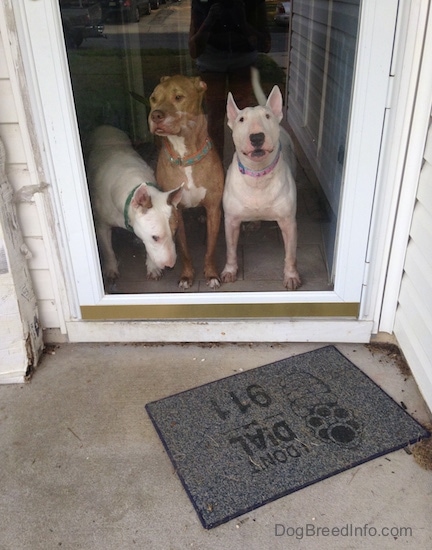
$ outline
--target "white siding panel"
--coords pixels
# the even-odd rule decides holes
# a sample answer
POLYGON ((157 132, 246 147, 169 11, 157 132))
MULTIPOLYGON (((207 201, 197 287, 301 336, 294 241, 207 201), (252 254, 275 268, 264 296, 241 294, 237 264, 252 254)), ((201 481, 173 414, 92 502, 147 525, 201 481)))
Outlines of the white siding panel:
POLYGON ((39 237, 41 234, 41 228, 36 207, 35 203, 30 203, 27 202, 23 203, 17 203, 17 211, 20 222, 21 229, 24 237, 39 237))
MULTIPOLYGON (((401 287, 399 299, 400 308, 407 312, 412 311, 417 311, 415 321, 411 324, 416 335, 418 342, 418 347, 422 349, 425 356, 432 357, 432 338, 430 337, 432 324, 432 310, 428 309, 424 301, 426 297, 422 293, 421 289, 416 288, 408 276, 405 276, 401 287)), ((410 317, 407 314, 407 319, 410 317)), ((429 302, 431 301, 429 297, 429 302)))
POLYGON ((30 270, 48 269, 49 265, 44 244, 42 237, 28 237, 24 240, 31 254, 31 258, 29 259, 28 263, 30 270))
POLYGON ((17 122, 17 115, 15 103, 11 84, 9 80, 5 79, 0 79, 0 123, 8 123, 17 122))
MULTIPOLYGON (((415 207, 413 220, 410 235, 411 239, 415 241, 425 257, 432 264, 432 214, 428 212, 426 208, 419 202, 418 202, 415 207)), ((407 270, 408 265, 405 265, 405 270, 407 270)))
POLYGON ((39 318, 42 329, 53 328, 57 328, 61 325, 56 305, 54 300, 39 300, 38 303, 39 318))
POLYGON ((425 400, 431 409, 432 403, 432 377, 430 371, 424 369, 431 364, 431 356, 427 354, 422 346, 423 342, 422 339, 424 335, 419 333, 416 328, 412 323, 412 317, 409 313, 409 308, 404 308, 399 311, 396 317, 394 331, 397 336, 398 342, 404 354, 413 373, 419 388, 425 400))
POLYGON ((432 125, 429 129, 428 134, 426 146, 424 156, 425 161, 430 165, 432 165, 432 125))
MULTIPOLYGON (((399 343, 411 367, 419 362, 424 367, 424 365, 430 363, 432 355, 432 342, 430 330, 432 318, 421 305, 421 298, 410 283, 408 279, 405 279, 402 286, 400 296, 400 311, 395 324, 395 331, 397 335, 399 343), (415 310, 420 311, 424 315, 418 315, 413 320, 412 313, 415 310)), ((413 370, 417 382, 422 392, 425 399, 430 407, 432 393, 428 393, 432 387, 432 379, 427 370, 422 374, 413 370), (429 384, 423 381, 429 379, 429 384)))
POLYGON ((428 405, 432 408, 432 133, 430 124, 424 156, 424 162, 420 176, 410 233, 410 240, 408 245, 396 314, 394 332, 413 372, 428 405))
POLYGON ((6 57, 4 49, 3 41, 1 39, 1 35, 0 37, 0 77, 1 79, 6 78, 9 76, 8 69, 6 61, 6 57))
POLYGON ((39 300, 54 300, 53 286, 50 275, 48 270, 37 270, 33 269, 32 272, 32 276, 33 286, 37 296, 39 300))
MULTIPOLYGON (((28 130, 33 127, 28 106, 25 104, 27 96, 21 92, 27 85, 22 64, 13 21, 9 20, 5 26, 4 5, 0 2, 0 135, 6 150, 5 167, 6 175, 10 185, 15 193, 24 189, 25 193, 21 195, 25 202, 16 202, 16 209, 18 221, 25 245, 33 257, 26 262, 37 301, 41 326, 49 328, 58 328, 63 326, 63 319, 59 318, 57 310, 60 299, 56 286, 57 282, 55 269, 56 265, 52 258, 55 243, 50 249, 49 242, 44 242, 44 237, 53 235, 46 227, 44 203, 32 194, 35 186, 42 185, 40 169, 35 162, 37 156, 28 130), (46 256, 49 249, 50 257, 46 256)), ((3 316, 4 312, 0 307, 0 324, 10 325, 10 317, 3 316)), ((5 366, 0 360, 0 372, 4 371, 5 366)), ((0 383, 5 381, 4 376, 0 376, 0 383)), ((4 276, 0 285, 4 287, 4 276)))
POLYGON ((417 198, 420 203, 427 212, 423 214, 427 222, 430 222, 430 216, 432 216, 432 165, 426 162, 421 173, 418 191, 417 198))
MULTIPOLYGON (((409 244, 407 251, 405 269, 406 275, 417 289, 426 289, 432 280, 432 267, 431 256, 426 256, 423 252, 422 247, 419 247, 413 239, 409 244)), ((425 307, 432 311, 432 293, 422 295, 422 300, 424 301, 425 307)))
POLYGON ((32 182, 29 170, 27 164, 7 164, 6 169, 8 179, 14 191, 17 191, 23 187, 32 184, 32 182))
POLYGON ((14 123, 9 124, 0 124, 0 136, 5 146, 6 152, 6 165, 18 163, 21 164, 25 164, 27 160, 19 125, 14 123))

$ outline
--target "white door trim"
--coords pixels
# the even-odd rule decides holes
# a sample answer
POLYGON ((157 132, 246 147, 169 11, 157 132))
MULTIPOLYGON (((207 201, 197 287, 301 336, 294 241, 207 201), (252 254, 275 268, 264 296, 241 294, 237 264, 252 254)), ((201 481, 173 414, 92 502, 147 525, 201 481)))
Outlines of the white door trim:
MULTIPOLYGON (((397 193, 394 217, 395 221, 389 244, 389 256, 379 329, 386 332, 393 331, 411 224, 426 141, 432 106, 432 72, 430 68, 430 58, 432 54, 432 16, 430 2, 422 2, 422 0, 413 0, 410 5, 408 37, 411 41, 407 50, 412 75, 404 73, 400 80, 410 87, 401 96, 401 113, 405 114, 402 138, 402 155, 397 149, 393 151, 393 159, 399 154, 399 170, 395 179, 400 184, 395 186, 397 193)), ((407 66, 406 62, 401 69, 407 66)))
MULTIPOLYGON (((74 283, 70 289, 71 317, 80 320, 80 305, 100 305, 119 302, 119 297, 104 295, 79 137, 58 5, 50 0, 31 1, 17 0, 14 5, 27 70, 31 76, 32 89, 31 93, 35 111, 39 114, 39 131, 44 143, 48 170, 55 193, 60 227, 67 250, 64 255, 65 267, 74 283)), ((334 292, 227 293, 135 295, 121 296, 122 303, 137 304, 160 303, 200 303, 204 302, 234 303, 240 299, 248 304, 261 301, 278 303, 359 302, 364 274, 364 266, 379 150, 378 138, 381 134, 381 127, 374 134, 373 141, 367 133, 382 119, 387 97, 388 68, 390 64, 397 0, 363 0, 360 31, 361 46, 358 51, 355 79, 354 103, 350 123, 351 127, 346 169, 353 183, 344 190, 342 200, 339 238, 337 246, 339 256, 336 266, 336 284, 334 292)), ((75 323, 67 323, 68 331, 74 332, 75 323)), ((331 341, 340 337, 335 324, 335 331, 331 341)), ((366 322, 363 327, 372 325, 366 322)))
POLYGON ((70 342, 145 342, 149 343, 160 342, 237 342, 313 342, 366 343, 370 341, 372 322, 363 321, 326 319, 322 320, 301 319, 261 320, 214 320, 162 321, 127 321, 71 322, 67 324, 68 334, 70 342))

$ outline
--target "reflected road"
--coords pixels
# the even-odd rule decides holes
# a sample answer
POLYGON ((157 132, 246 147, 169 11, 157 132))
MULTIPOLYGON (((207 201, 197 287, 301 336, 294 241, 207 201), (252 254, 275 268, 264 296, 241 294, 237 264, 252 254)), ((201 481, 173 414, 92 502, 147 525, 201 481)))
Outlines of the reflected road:
MULTIPOLYGON (((108 39, 89 39, 84 42, 80 49, 91 49, 100 48, 104 49, 132 47, 130 48, 153 49, 162 48, 175 50, 188 48, 188 38, 190 18, 190 0, 172 3, 168 0, 166 4, 161 4, 159 10, 153 10, 150 15, 141 17, 140 23, 121 23, 113 24, 109 23, 105 25, 105 33, 108 39)), ((288 32, 282 32, 279 27, 276 32, 272 32, 272 48, 270 54, 282 66, 286 67, 286 56, 288 36, 288 32)))

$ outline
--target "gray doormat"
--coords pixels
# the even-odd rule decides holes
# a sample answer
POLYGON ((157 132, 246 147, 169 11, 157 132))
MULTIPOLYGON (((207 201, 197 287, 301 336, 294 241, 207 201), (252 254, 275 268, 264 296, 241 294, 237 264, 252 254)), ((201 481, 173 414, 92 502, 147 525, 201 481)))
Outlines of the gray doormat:
POLYGON ((273 363, 211 383, 147 404, 146 409, 189 496, 205 528, 212 528, 267 503, 350 468, 413 443, 430 434, 332 345, 273 363))

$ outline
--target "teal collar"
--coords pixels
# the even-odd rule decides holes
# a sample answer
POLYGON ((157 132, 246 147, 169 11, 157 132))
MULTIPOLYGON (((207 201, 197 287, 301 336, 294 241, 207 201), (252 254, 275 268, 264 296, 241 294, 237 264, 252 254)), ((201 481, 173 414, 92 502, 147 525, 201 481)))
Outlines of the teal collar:
POLYGON ((177 166, 182 166, 186 167, 191 166, 197 163, 205 157, 213 147, 211 140, 207 137, 204 143, 200 150, 193 155, 183 158, 176 156, 174 151, 172 149, 169 141, 166 137, 164 140, 165 150, 171 164, 177 166))
MULTIPOLYGON (((131 190, 131 191, 128 195, 125 203, 123 212, 124 216, 124 222, 126 229, 132 232, 134 231, 132 226, 130 225, 129 220, 129 215, 128 215, 130 204, 134 195, 135 191, 143 184, 139 184, 131 190)), ((151 186, 159 190, 160 190, 160 187, 155 183, 150 182, 146 182, 145 181, 146 185, 151 186)))

